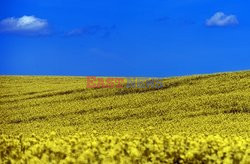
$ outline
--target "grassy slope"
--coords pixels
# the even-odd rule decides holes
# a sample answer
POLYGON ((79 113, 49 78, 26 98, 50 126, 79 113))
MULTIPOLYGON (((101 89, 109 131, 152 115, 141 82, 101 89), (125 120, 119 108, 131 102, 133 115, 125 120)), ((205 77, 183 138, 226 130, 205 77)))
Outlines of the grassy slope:
POLYGON ((152 126, 155 133, 168 132, 172 134, 183 133, 204 133, 226 135, 232 135, 236 134, 245 135, 250 135, 250 71, 241 72, 182 77, 170 78, 164 80, 164 87, 158 90, 150 89, 85 89, 86 82, 83 77, 60 77, 4 76, 0 76, 0 132, 7 134, 16 134, 20 133, 29 134, 33 133, 38 134, 43 134, 54 130, 60 134, 70 134, 79 131, 85 131, 91 133, 94 129, 100 134, 111 134, 115 132, 136 132, 140 129, 152 126))

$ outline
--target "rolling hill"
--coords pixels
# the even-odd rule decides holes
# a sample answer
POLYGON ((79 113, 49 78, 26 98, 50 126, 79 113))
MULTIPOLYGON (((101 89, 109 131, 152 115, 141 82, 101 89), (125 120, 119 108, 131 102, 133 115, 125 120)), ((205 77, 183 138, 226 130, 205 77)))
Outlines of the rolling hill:
MULTIPOLYGON (((124 83, 124 88, 86 88, 86 77, 38 76, 0 76, 0 133, 5 136, 0 139, 22 135, 23 137, 38 136, 42 137, 52 132, 55 135, 60 138, 67 136, 71 137, 83 133, 87 136, 95 135, 96 137, 109 136, 129 135, 131 141, 135 136, 140 136, 142 132, 149 133, 160 137, 159 140, 164 141, 161 137, 166 135, 191 136, 191 141, 195 140, 196 136, 210 135, 214 136, 219 135, 220 143, 227 138, 231 138, 236 136, 245 138, 241 143, 245 143, 249 142, 250 128, 250 71, 235 72, 166 78, 162 79, 163 87, 159 88, 126 88, 124 83)), ((175 154, 172 160, 164 162, 179 162, 184 161, 181 156, 175 154)), ((237 158, 236 162, 242 160, 249 150, 249 146, 245 145, 242 157, 237 158)), ((23 156, 20 147, 16 147, 12 150, 20 150, 18 158, 20 160, 23 156)), ((199 158, 193 155, 190 159, 192 164, 193 159, 203 160, 204 155, 199 158)), ((67 155, 56 157, 58 163, 62 159, 66 159, 67 155)), ((2 159, 13 156, 2 152, 2 159)), ((132 162, 142 162, 140 157, 133 159, 132 162)), ((1 145, 11 144, 9 140, 0 144, 1 145)), ((235 143, 229 139, 229 145, 235 143)), ((146 158, 142 160, 150 161, 146 158)), ((92 162, 88 160, 84 163, 92 162)), ((138 152, 132 152, 138 155, 138 152)), ((75 159, 79 156, 71 158, 75 159)))

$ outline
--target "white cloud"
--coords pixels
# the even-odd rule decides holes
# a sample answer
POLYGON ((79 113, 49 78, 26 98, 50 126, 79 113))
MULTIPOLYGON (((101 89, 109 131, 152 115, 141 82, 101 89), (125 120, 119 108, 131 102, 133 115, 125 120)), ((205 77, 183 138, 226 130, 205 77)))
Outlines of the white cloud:
POLYGON ((33 35, 38 34, 47 34, 48 32, 48 24, 47 20, 38 18, 34 16, 27 16, 25 15, 19 18, 11 17, 4 19, 1 21, 0 22, 0 32, 5 33, 31 34, 33 35))
POLYGON ((234 15, 227 15, 222 12, 218 12, 216 13, 210 18, 206 21, 206 25, 209 26, 222 26, 220 27, 225 26, 235 25, 239 24, 239 23, 236 16, 234 15))

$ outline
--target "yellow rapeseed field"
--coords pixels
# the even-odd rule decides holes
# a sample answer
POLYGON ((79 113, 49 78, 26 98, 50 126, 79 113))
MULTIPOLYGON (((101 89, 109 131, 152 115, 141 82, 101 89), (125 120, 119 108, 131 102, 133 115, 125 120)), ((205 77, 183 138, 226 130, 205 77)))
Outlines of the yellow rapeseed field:
POLYGON ((163 80, 163 88, 86 88, 86 77, 38 76, 0 76, 0 163, 126 163, 244 163, 250 163, 250 71, 166 78, 163 80))

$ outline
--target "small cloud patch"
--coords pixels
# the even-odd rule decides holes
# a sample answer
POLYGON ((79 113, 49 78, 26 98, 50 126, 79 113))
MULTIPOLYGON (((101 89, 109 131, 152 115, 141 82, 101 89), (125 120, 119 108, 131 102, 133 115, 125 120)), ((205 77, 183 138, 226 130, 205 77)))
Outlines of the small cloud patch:
POLYGON ((239 22, 236 16, 234 15, 227 15, 222 12, 218 12, 216 13, 210 18, 206 20, 206 25, 209 26, 220 26, 218 27, 230 26, 239 24, 239 22))
POLYGON ((25 15, 19 18, 11 17, 4 19, 0 21, 0 33, 20 34, 29 35, 38 35, 47 34, 49 33, 48 28, 48 24, 47 20, 38 18, 34 16, 27 16, 25 15))
POLYGON ((105 26, 97 25, 91 25, 93 26, 88 26, 80 28, 77 28, 70 31, 66 33, 66 36, 78 36, 95 35, 99 35, 103 37, 108 37, 116 28, 116 26, 114 25, 109 27, 105 26))

